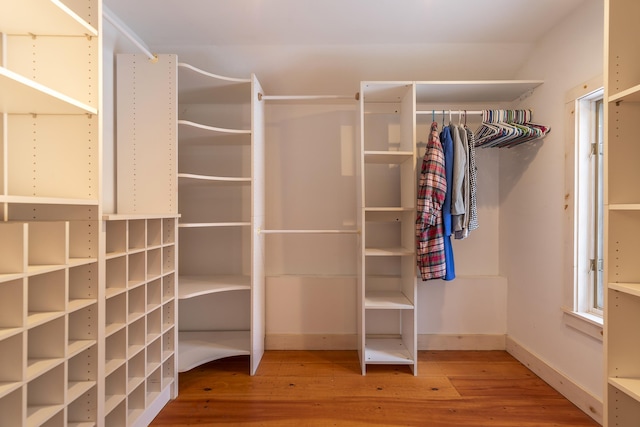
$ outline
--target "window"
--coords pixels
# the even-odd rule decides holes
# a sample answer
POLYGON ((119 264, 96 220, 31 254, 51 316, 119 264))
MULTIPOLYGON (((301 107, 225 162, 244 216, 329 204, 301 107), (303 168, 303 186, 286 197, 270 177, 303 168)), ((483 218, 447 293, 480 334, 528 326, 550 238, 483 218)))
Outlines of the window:
MULTIPOLYGON (((567 262, 568 270, 567 279, 569 292, 565 311, 576 317, 601 327, 603 306, 603 263, 604 241, 603 165, 604 119, 603 89, 596 79, 573 90, 567 98, 566 182, 565 207, 567 218, 567 262)), ((599 331, 585 331, 599 335, 599 331)))

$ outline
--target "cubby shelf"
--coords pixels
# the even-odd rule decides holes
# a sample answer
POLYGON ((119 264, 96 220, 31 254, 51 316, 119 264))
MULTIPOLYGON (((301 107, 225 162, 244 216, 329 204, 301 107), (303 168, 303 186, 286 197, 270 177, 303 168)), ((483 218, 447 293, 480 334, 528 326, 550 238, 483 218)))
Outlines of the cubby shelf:
POLYGON ((176 322, 175 311, 162 308, 174 305, 176 292, 175 269, 176 264, 175 237, 178 215, 123 215, 112 214, 104 216, 106 250, 105 259, 107 282, 105 310, 105 374, 106 380, 105 403, 105 414, 116 426, 126 418, 126 424, 131 425, 146 412, 158 397, 169 389, 169 396, 175 397, 177 393, 175 374, 176 366, 166 366, 173 376, 171 380, 163 382, 155 371, 161 367, 163 362, 174 364, 176 351, 174 326, 176 322), (121 404, 126 412, 120 413, 121 404))

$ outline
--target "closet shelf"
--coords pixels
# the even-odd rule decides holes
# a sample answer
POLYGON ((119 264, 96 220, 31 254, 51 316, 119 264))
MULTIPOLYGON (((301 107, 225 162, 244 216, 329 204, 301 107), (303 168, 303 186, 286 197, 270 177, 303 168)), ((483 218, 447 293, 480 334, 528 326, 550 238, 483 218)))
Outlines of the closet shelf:
POLYGON ((29 358, 27 361, 27 366, 26 377, 28 381, 32 380, 56 367, 60 365, 64 362, 64 358, 29 358))
POLYGON ((607 288, 617 291, 636 297, 640 297, 640 283, 609 283, 607 288))
POLYGON ((69 381, 67 391, 68 401, 72 402, 79 398, 88 392, 96 385, 96 381, 69 381))
POLYGON ((249 331, 179 331, 179 347, 178 368, 179 372, 184 372, 202 364, 211 361, 233 356, 244 355, 250 355, 250 335, 249 331))
POLYGON ((251 183, 252 179, 249 177, 231 177, 211 176, 194 174, 182 173, 178 173, 177 177, 189 182, 189 181, 197 183, 209 182, 232 183, 251 183))
POLYGON ((60 404, 53 405, 31 405, 27 406, 27 426, 38 426, 42 425, 52 417, 64 409, 64 405, 60 404))
POLYGON ((2 381, 4 382, 0 382, 0 398, 1 398, 9 394, 15 390, 20 388, 22 385, 22 383, 18 381, 2 381))
POLYGON ((414 363, 409 352, 403 342, 401 338, 366 338, 365 349, 365 357, 366 363, 377 364, 402 364, 413 365, 414 363))
POLYGON ((202 228, 223 227, 243 227, 252 225, 250 222, 215 222, 213 223, 180 223, 178 228, 202 228))
POLYGON ((408 249, 400 247, 393 247, 389 248, 365 248, 365 256, 409 256, 414 254, 416 252, 412 249, 408 249))
MULTIPOLYGON (((67 205, 90 206, 97 206, 99 202, 97 199, 75 199, 67 198, 45 197, 28 196, 8 195, 0 195, 0 203, 29 204, 44 204, 48 205, 50 204, 67 205)), ((1 98, 2 94, 1 82, 0 85, 0 106, 2 102, 1 98)))
POLYGON ((98 36, 97 30, 74 12, 60 0, 22 0, 18 1, 12 0, 1 0, 0 9, 5 11, 10 9, 10 13, 0 13, 0 32, 13 35, 37 35, 98 36))
POLYGON ((178 125, 199 129, 208 133, 211 134, 219 133, 224 134, 242 134, 249 135, 253 132, 251 130, 241 129, 237 129, 218 127, 210 126, 193 122, 188 120, 177 120, 178 125))
POLYGON ((249 276, 180 276, 178 289, 179 299, 186 299, 213 293, 241 290, 250 290, 251 284, 249 276))
POLYGON ((416 81, 416 99, 417 103, 438 103, 511 102, 529 94, 536 88, 545 82, 541 80, 482 80, 478 81, 416 81))
POLYGON ((609 96, 608 101, 612 103, 624 101, 635 102, 640 102, 640 84, 617 93, 615 93, 609 96))
POLYGON ((414 305, 410 301, 402 292, 396 291, 367 291, 365 297, 365 309, 413 309, 414 305))
POLYGON ((610 204, 609 206, 609 210, 613 211, 617 210, 618 211, 640 211, 640 204, 610 204))
POLYGON ((0 108, 2 113, 17 114, 97 114, 97 109, 72 98, 5 68, 0 66, 0 108))
POLYGON ((640 378, 614 378, 612 377, 608 379, 609 384, 613 386, 628 395, 632 397, 635 401, 640 401, 640 378))
POLYGON ((364 151, 364 159, 365 163, 376 164, 400 164, 413 159, 413 152, 395 151, 364 151))

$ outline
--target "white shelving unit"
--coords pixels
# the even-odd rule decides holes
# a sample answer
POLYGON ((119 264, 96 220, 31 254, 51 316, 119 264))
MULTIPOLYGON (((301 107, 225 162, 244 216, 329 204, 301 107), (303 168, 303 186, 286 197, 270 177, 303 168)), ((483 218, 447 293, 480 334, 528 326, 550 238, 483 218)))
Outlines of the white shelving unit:
POLYGON ((358 269, 358 346, 363 375, 368 364, 388 364, 409 365, 417 376, 416 306, 417 296, 416 246, 415 237, 417 168, 422 164, 416 149, 417 117, 427 111, 421 109, 425 105, 440 109, 453 105, 473 106, 468 109, 489 108, 514 102, 532 91, 543 82, 535 80, 521 81, 429 81, 407 82, 361 82, 359 114, 360 137, 358 171, 359 182, 358 205, 359 210, 358 227, 361 231, 360 255, 358 269))
POLYGON ((32 0, 17 2, 2 0, 0 4, 0 29, 3 51, 0 67, 0 111, 2 115, 0 161, 0 206, 3 212, 0 227, 0 370, 0 425, 15 426, 94 426, 100 424, 99 379, 99 323, 100 309, 99 253, 100 181, 99 166, 101 151, 99 120, 99 24, 101 9, 100 0, 73 3, 32 0))
POLYGON ((265 349, 263 241, 257 232, 264 226, 264 108, 257 95, 262 90, 257 78, 239 79, 216 75, 184 63, 179 63, 179 96, 179 166, 180 254, 180 275, 178 297, 180 302, 179 371, 185 371, 211 360, 237 355, 250 355, 250 373, 254 374, 265 349))
POLYGON ((605 269, 604 276, 606 281, 605 304, 605 332, 604 339, 606 367, 605 414, 604 418, 605 426, 635 426, 640 418, 640 337, 636 327, 640 319, 640 270, 637 260, 640 250, 640 197, 635 184, 640 178, 640 172, 635 161, 640 154, 640 149, 635 132, 636 123, 640 117, 640 55, 635 42, 640 33, 634 18, 640 14, 640 3, 630 0, 606 0, 605 5, 605 208, 605 269))
POLYGON ((361 232, 361 256, 359 261, 358 290, 359 298, 358 320, 359 338, 358 346, 363 375, 368 364, 409 364, 417 376, 416 300, 417 296, 415 268, 416 264, 414 231, 415 227, 416 183, 415 171, 416 161, 415 87, 413 82, 362 82, 360 94, 360 157, 358 174, 360 179, 358 198, 361 214, 358 219, 361 232), (390 128, 398 129, 398 133, 388 132, 390 128), (377 185, 383 181, 387 185, 377 185))
POLYGON ((142 415, 159 400, 164 401, 177 396, 176 318, 176 274, 177 252, 176 248, 177 216, 105 215, 106 264, 105 343, 105 425, 110 426, 147 424, 141 420, 142 415))
POLYGON ((119 54, 117 58, 117 213, 104 215, 103 231, 105 235, 104 276, 105 285, 104 426, 147 426, 166 403, 177 396, 178 363, 177 346, 178 227, 177 198, 177 104, 176 100, 177 62, 175 55, 158 55, 153 61, 141 54, 119 54))

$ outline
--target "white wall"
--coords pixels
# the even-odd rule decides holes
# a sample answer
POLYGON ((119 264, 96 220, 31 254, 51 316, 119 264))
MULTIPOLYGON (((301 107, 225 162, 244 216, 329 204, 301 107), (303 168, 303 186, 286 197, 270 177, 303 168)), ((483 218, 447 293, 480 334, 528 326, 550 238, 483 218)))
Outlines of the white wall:
POLYGON ((562 308, 568 284, 563 281, 564 268, 571 267, 572 260, 564 258, 563 248, 564 182, 564 96, 570 89, 602 73, 603 61, 603 1, 590 0, 559 26, 550 32, 538 44, 526 64, 518 74, 519 78, 539 78, 545 80, 545 84, 521 104, 534 109, 534 120, 551 126, 552 130, 544 141, 500 152, 500 266, 509 283, 507 324, 509 337, 593 395, 601 400, 603 391, 603 348, 601 342, 571 328, 565 323, 562 308))

